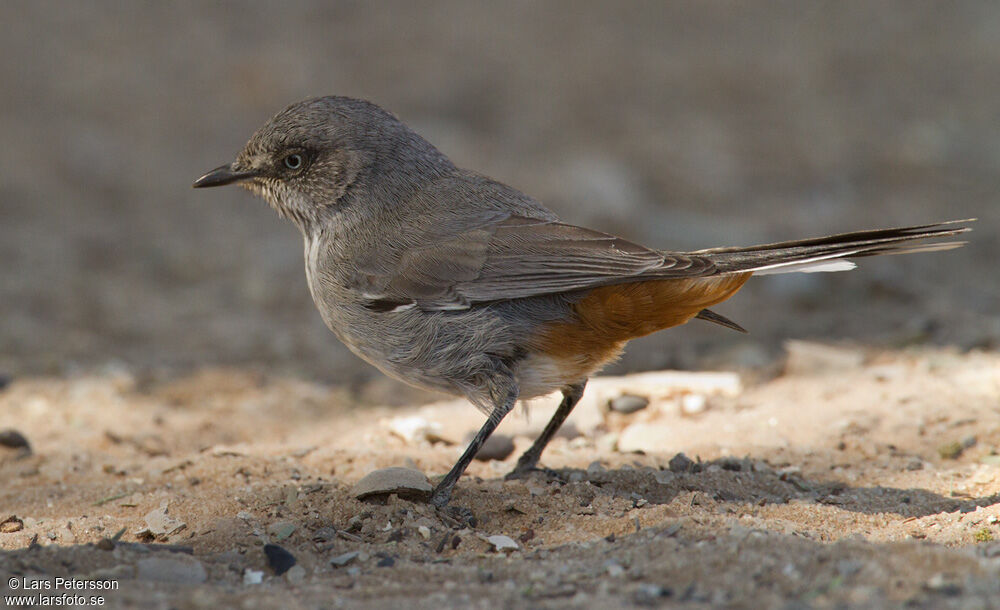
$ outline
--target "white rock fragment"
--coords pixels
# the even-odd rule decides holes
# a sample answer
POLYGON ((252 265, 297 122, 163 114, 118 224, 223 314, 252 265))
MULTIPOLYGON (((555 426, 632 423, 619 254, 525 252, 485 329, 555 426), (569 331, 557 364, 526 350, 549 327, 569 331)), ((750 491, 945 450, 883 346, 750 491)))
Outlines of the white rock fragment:
POLYGON ((425 540, 429 540, 431 536, 431 532, 429 526, 422 525, 417 528, 418 532, 425 540))
POLYGON ((518 543, 508 536, 504 535, 493 535, 486 538, 486 541, 493 546, 494 550, 499 552, 514 551, 519 549, 518 543))
POLYGON ((167 536, 180 530, 186 526, 185 522, 171 517, 167 514, 168 504, 165 500, 158 508, 151 511, 144 516, 145 525, 137 530, 136 534, 141 536, 148 535, 155 537, 167 536))
POLYGON ((423 500, 431 493, 432 487, 426 475, 417 470, 399 467, 391 467, 371 472, 356 483, 352 489, 352 495, 360 500, 375 496, 387 496, 395 493, 401 497, 416 500, 423 500))
POLYGON ((682 414, 687 415, 694 415, 704 412, 707 406, 707 399, 705 395, 701 394, 686 394, 681 397, 680 404, 682 414))
POLYGON ((261 584, 263 580, 264 572, 247 568, 243 574, 243 585, 252 585, 261 584))
POLYGON ((430 421, 420 416, 401 416, 390 419, 387 423, 390 432, 408 443, 413 444, 425 441, 429 441, 441 440, 439 435, 442 428, 440 423, 430 421))

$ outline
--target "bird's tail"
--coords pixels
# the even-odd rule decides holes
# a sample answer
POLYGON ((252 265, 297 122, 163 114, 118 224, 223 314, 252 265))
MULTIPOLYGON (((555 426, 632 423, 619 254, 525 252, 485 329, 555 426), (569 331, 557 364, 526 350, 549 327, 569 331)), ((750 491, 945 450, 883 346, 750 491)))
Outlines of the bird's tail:
POLYGON ((911 242, 924 239, 951 237, 972 230, 959 224, 974 222, 976 219, 964 219, 918 226, 853 232, 824 237, 744 247, 710 248, 689 253, 710 258, 714 263, 719 273, 751 272, 758 275, 794 272, 817 272, 850 270, 856 265, 848 259, 879 255, 939 251, 952 249, 965 245, 965 241, 951 241, 917 244, 911 242))

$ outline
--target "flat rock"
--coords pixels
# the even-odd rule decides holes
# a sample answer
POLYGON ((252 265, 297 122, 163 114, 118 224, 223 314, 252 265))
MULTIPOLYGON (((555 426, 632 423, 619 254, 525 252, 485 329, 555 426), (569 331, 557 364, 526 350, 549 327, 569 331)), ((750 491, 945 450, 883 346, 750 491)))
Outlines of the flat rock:
POLYGON ((518 543, 508 536, 504 535, 493 535, 486 538, 487 542, 492 545, 495 550, 501 552, 518 550, 519 546, 518 543))
POLYGON ((330 564, 336 567, 342 567, 347 565, 357 559, 360 553, 357 551, 350 551, 333 557, 329 560, 330 564))
POLYGON ((140 559, 136 565, 136 578, 140 580, 167 582, 179 584, 199 584, 207 581, 207 573, 203 565, 196 559, 180 555, 172 557, 152 557, 140 559))
POLYGON ((182 521, 169 516, 167 512, 168 505, 165 501, 160 507, 151 511, 144 516, 145 526, 139 529, 136 533, 140 535, 148 534, 157 537, 170 535, 184 528, 186 524, 182 521))
POLYGON ((650 402, 647 397, 630 394, 625 394, 608 401, 608 406, 611 411, 624 414, 630 414, 646 408, 650 402))
POLYGON ((395 494, 403 498, 415 500, 425 500, 431 493, 432 487, 427 477, 420 471, 408 468, 398 467, 391 467, 371 472, 356 483, 352 489, 352 495, 360 500, 378 496, 387 496, 391 494, 395 494))
MULTIPOLYGON (((514 441, 510 436, 502 434, 492 434, 486 441, 477 453, 475 459, 481 461, 487 461, 494 460, 503 461, 512 454, 515 448, 514 441)), ((468 441, 472 441, 469 437, 468 441)))

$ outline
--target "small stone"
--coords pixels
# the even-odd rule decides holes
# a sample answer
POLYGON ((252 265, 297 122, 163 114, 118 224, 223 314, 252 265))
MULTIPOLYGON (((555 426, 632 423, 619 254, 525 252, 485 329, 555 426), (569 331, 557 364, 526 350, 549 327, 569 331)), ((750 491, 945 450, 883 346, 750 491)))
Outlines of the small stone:
POLYGON ((418 532, 425 540, 429 540, 431 536, 430 528, 424 525, 420 525, 422 526, 418 526, 418 532))
POLYGON ((336 529, 331 527, 321 527, 313 533, 312 540, 315 542, 326 542, 334 539, 337 535, 336 529))
POLYGON ((508 536, 504 535, 495 535, 487 537, 486 541, 493 546, 494 550, 500 552, 513 551, 519 549, 518 543, 508 536))
POLYGON ((954 580, 947 577, 943 573, 938 573, 933 576, 925 583, 924 588, 929 591, 943 594, 949 596, 957 596, 961 594, 962 589, 954 580))
POLYGON ((943 459, 956 459, 961 455, 965 448, 958 440, 939 446, 937 450, 939 455, 943 459))
POLYGON ((657 605, 663 602, 658 601, 665 597, 670 597, 672 594, 672 590, 658 585, 648 584, 640 584, 637 588, 633 596, 634 601, 640 605, 657 605))
POLYGON ((376 566, 380 568, 391 567, 395 566, 395 559, 391 556, 387 556, 382 558, 377 562, 376 566))
POLYGON ((22 450, 31 453, 30 444, 25 436, 18 431, 13 429, 0 430, 0 446, 9 448, 22 450))
POLYGON ((269 525, 267 529, 268 533, 276 539, 274 540, 281 541, 287 539, 293 534, 296 529, 295 523, 287 522, 276 522, 269 525))
POLYGON ((288 570, 285 574, 285 578, 290 584, 295 585, 301 584, 304 581, 306 574, 305 568, 300 565, 295 565, 288 570))
POLYGON ((650 402, 647 397, 625 394, 608 401, 608 406, 611 411, 624 414, 630 414, 646 408, 650 402))
POLYGON ((329 560, 330 564, 335 567, 343 567, 349 564, 359 557, 359 551, 351 551, 335 556, 329 560))
POLYGON ((279 576, 282 575, 294 566, 297 562, 294 556, 288 551, 282 547, 274 544, 266 544, 263 548, 267 561, 268 565, 275 574, 279 576))
POLYGON ((624 575, 626 571, 624 567, 614 560, 609 560, 604 563, 604 567, 609 576, 614 578, 619 577, 624 575))
POLYGON ((905 465, 906 470, 911 471, 915 471, 923 469, 924 465, 922 460, 918 457, 912 457, 905 465))
POLYGON ((167 536, 176 532, 184 528, 186 524, 182 521, 168 516, 167 512, 168 502, 163 502, 160 507, 151 511, 144 516, 145 526, 139 529, 136 533, 141 536, 148 535, 155 537, 167 536))
POLYGON ((371 497, 384 497, 395 493, 402 498, 418 501, 424 501, 430 494, 432 487, 426 476, 422 472, 409 468, 391 467, 371 472, 355 484, 352 490, 352 495, 361 501, 371 497))
POLYGON ((0 372, 0 391, 6 388, 10 385, 12 378, 8 375, 0 372))
MULTIPOLYGON (((483 445, 477 453, 475 459, 481 461, 489 461, 493 460, 502 461, 508 457, 514 452, 515 446, 513 440, 510 436, 502 434, 493 434, 485 441, 483 445)), ((467 438, 467 442, 472 440, 472 435, 467 438)))
POLYGON ((243 574, 243 585, 252 585, 261 584, 263 580, 264 572, 247 568, 243 574))
POLYGON ((677 453, 668 463, 669 470, 674 473, 691 473, 699 471, 699 465, 686 456, 684 453, 677 453))
POLYGON ((681 414, 689 416, 699 414, 706 410, 707 404, 707 398, 701 394, 685 394, 681 399, 681 414))
POLYGON ((396 417, 389 421, 388 425, 390 432, 401 438, 408 443, 412 444, 424 441, 429 441, 440 440, 439 433, 442 427, 439 423, 429 421, 422 417, 418 416, 410 416, 408 417, 396 417))
POLYGON ((654 477, 657 483, 664 485, 672 483, 678 477, 675 473, 669 470, 659 470, 654 473, 654 477))
POLYGON ((137 579, 150 581, 167 582, 177 584, 197 584, 204 583, 207 579, 207 573, 203 565, 195 559, 180 555, 176 555, 172 557, 151 557, 140 559, 137 563, 137 579))
POLYGON ((0 533, 13 533, 22 530, 24 526, 23 520, 15 515, 11 515, 1 522, 0 523, 0 533))
POLYGON ((360 575, 361 571, 360 567, 356 566, 352 566, 346 569, 346 573, 352 577, 356 577, 360 575))

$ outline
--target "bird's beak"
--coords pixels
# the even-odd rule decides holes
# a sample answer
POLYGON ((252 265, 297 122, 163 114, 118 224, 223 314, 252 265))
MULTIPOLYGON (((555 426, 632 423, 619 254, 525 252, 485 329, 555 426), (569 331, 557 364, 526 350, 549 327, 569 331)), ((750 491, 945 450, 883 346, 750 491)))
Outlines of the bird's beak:
POLYGON ((248 170, 236 169, 233 164, 227 164, 214 169, 208 172, 196 180, 193 184, 193 188, 199 188, 221 186, 245 181, 255 177, 259 174, 254 170, 248 170))

